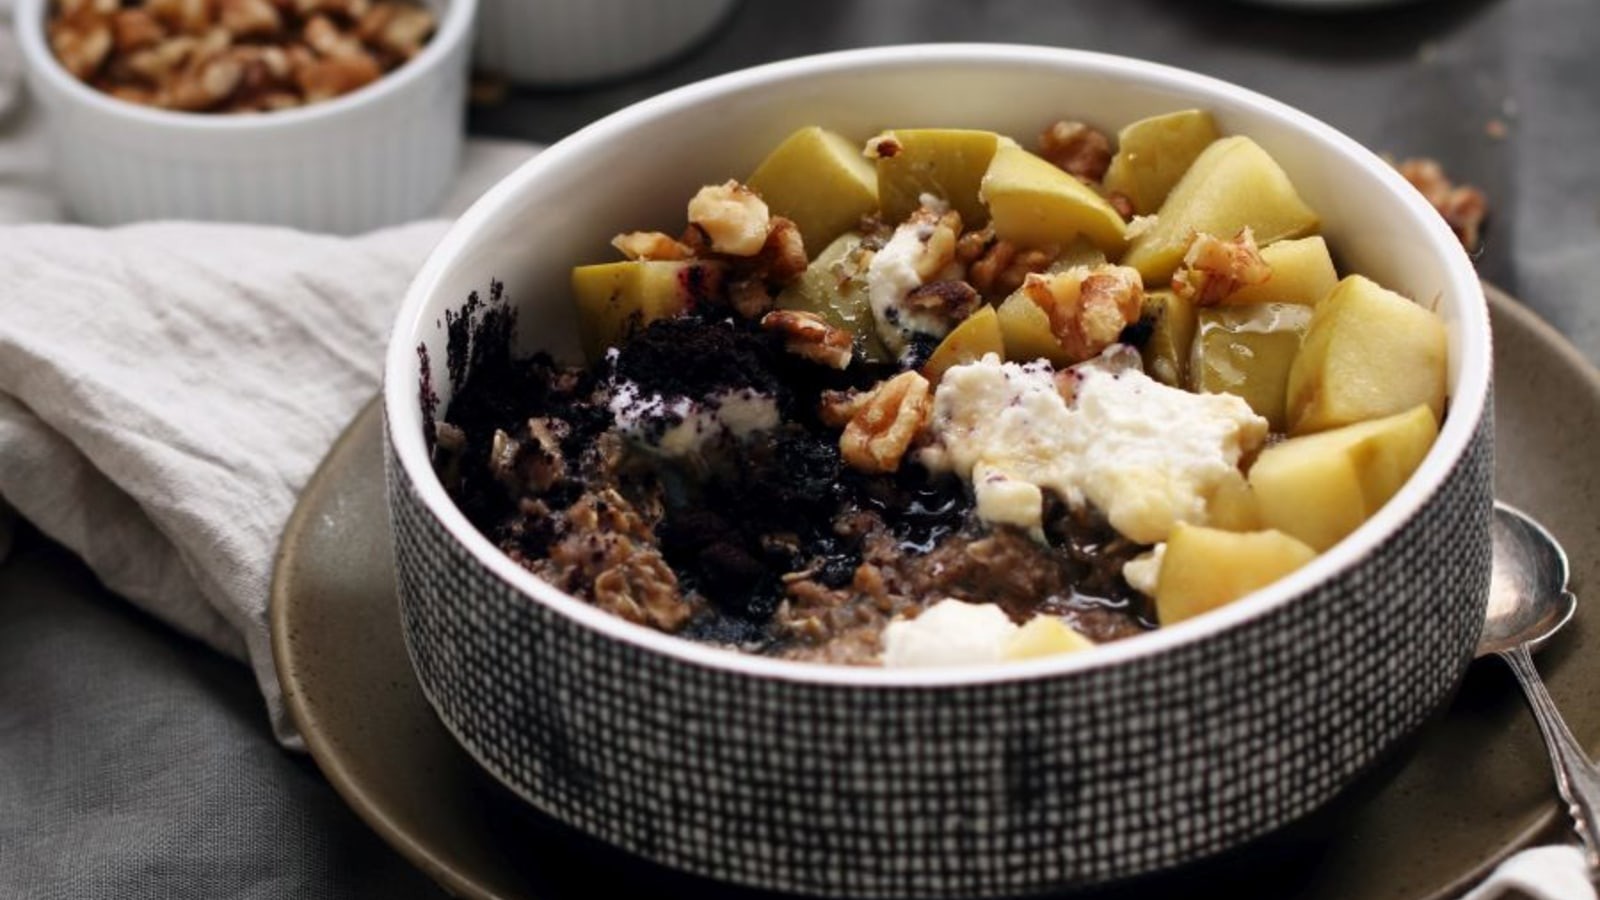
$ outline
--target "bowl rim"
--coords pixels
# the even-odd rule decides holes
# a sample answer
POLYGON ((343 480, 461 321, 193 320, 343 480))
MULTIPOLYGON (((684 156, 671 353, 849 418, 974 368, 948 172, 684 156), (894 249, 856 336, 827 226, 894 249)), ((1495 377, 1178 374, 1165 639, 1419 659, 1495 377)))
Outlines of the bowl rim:
POLYGON ((488 572, 533 601, 599 634, 688 665, 767 680, 859 689, 942 688, 999 684, 1068 676, 1123 665, 1221 634, 1275 611, 1360 563, 1416 515, 1460 464, 1486 415, 1491 367, 1487 300, 1467 254, 1437 212, 1389 165, 1362 145, 1314 117, 1243 87, 1175 67, 1109 54, 1044 46, 978 43, 904 45, 833 52, 779 61, 699 81, 625 107, 552 145, 491 188, 447 231, 414 278, 397 315, 387 351, 384 379, 385 438, 408 484, 394 489, 414 491, 431 516, 488 572), (779 660, 706 645, 626 621, 550 585, 515 563, 479 532, 446 494, 427 458, 417 397, 416 347, 434 316, 423 314, 450 263, 472 249, 475 237, 529 184, 559 161, 598 144, 618 141, 637 125, 667 113, 712 102, 725 93, 848 70, 887 70, 933 64, 982 67, 1027 65, 1134 80, 1197 101, 1222 99, 1278 120, 1353 165, 1375 174, 1398 196, 1434 252, 1446 258, 1446 288, 1460 297, 1463 340, 1455 347, 1459 376, 1440 434, 1421 465, 1399 492, 1353 533, 1294 573, 1210 613, 1082 652, 996 664, 894 669, 779 660))
POLYGON ((425 79, 450 56, 454 49, 470 38, 478 0, 441 0, 445 8, 433 35, 418 55, 356 91, 327 100, 292 109, 257 113, 213 113, 178 111, 147 107, 109 95, 79 80, 64 68, 45 39, 50 0, 17 0, 13 22, 28 75, 45 80, 51 89, 79 105, 139 126, 165 131, 188 130, 219 135, 247 133, 254 137, 261 133, 315 126, 330 118, 375 105, 425 79))

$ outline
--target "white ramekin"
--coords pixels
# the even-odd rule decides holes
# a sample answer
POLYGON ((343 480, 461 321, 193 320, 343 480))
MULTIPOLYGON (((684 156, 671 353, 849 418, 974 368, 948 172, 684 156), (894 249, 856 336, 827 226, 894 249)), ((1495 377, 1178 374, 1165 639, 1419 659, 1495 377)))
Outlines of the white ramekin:
POLYGON ((436 34, 417 57, 369 86, 333 100, 289 111, 244 115, 182 113, 148 108, 113 98, 77 80, 60 65, 49 48, 44 28, 50 0, 17 0, 16 29, 32 94, 46 110, 59 188, 74 219, 103 227, 156 218, 262 223, 338 233, 357 233, 426 215, 446 189, 457 168, 463 135, 468 47, 477 0, 427 0, 441 20, 436 34))
POLYGON ((474 64, 523 84, 570 85, 617 77, 666 60, 687 49, 719 23, 738 0, 538 0, 485 0, 481 8, 474 64))

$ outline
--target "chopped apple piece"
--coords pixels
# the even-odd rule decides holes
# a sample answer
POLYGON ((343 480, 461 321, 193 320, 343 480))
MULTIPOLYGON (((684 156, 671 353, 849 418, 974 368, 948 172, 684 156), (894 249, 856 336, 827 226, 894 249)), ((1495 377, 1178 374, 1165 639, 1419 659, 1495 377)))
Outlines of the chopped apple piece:
POLYGON ((836 327, 849 331, 855 337, 856 349, 869 362, 887 362, 893 359, 879 338, 870 305, 864 270, 857 270, 853 258, 862 237, 858 232, 847 232, 834 240, 809 265, 799 278, 782 290, 776 300, 776 308, 816 313, 836 327))
POLYGON ((761 195, 773 213, 791 219, 800 230, 805 248, 814 253, 826 247, 844 232, 854 229, 860 218, 878 209, 877 178, 873 165, 862 157, 857 147, 838 134, 813 125, 795 131, 765 158, 745 183, 761 195))
POLYGON ((989 211, 979 199, 979 186, 1003 138, 993 132, 957 129, 897 129, 883 133, 867 142, 867 155, 876 160, 877 187, 881 210, 889 223, 899 223, 920 207, 921 194, 930 194, 946 201, 959 213, 966 228, 978 228, 989 221, 989 211))
POLYGON ((1418 405, 1403 413, 1296 438, 1263 449, 1249 470, 1249 478, 1264 524, 1294 536, 1320 551, 1328 549, 1356 528, 1393 496, 1418 467, 1437 435, 1437 421, 1428 405, 1418 405))
POLYGON ((1314 306, 1331 293, 1339 280, 1325 241, 1320 235, 1305 238, 1279 241, 1261 249, 1261 259, 1271 268, 1271 276, 1264 282, 1239 288, 1221 301, 1227 305, 1243 305, 1267 303, 1289 303, 1314 306))
POLYGON ((1094 267, 1107 264, 1109 260, 1106 253, 1085 236, 1079 236, 1065 245, 1046 269, 1050 273, 1059 273, 1079 266, 1094 267))
POLYGON ((1264 526, 1261 517, 1259 505, 1252 490, 1244 476, 1228 478, 1219 481, 1207 504, 1208 525, 1222 530, 1244 532, 1261 530, 1264 526))
POLYGON ((1189 109, 1142 119, 1127 126, 1118 133, 1118 149, 1101 183, 1108 193, 1120 193, 1131 201, 1135 213, 1148 214, 1156 211, 1197 157, 1220 136, 1210 113, 1203 110, 1189 109))
POLYGON ((947 369, 955 365, 976 361, 990 353, 1004 355, 1003 334, 995 308, 990 306, 983 306, 955 327, 940 343, 929 358, 922 370, 923 375, 931 382, 937 383, 947 369))
POLYGON ((1259 246, 1313 232, 1319 223, 1316 214, 1300 199, 1284 170, 1258 145, 1247 137, 1237 136, 1216 140, 1200 154, 1161 205, 1155 224, 1133 239, 1121 263, 1138 269, 1148 284, 1166 284, 1187 250, 1190 241, 1196 232, 1229 237, 1250 226, 1259 246))
POLYGON ((1059 618, 1049 615, 1039 615, 1030 620, 1005 640, 1001 657, 1006 660, 1022 660, 1079 651, 1094 648, 1095 643, 1069 626, 1059 618))
POLYGON ((1300 435, 1390 415, 1424 403, 1438 419, 1443 415, 1446 393, 1447 338, 1444 323, 1435 313, 1363 277, 1347 276, 1315 309, 1299 355, 1290 370, 1286 391, 1290 433, 1300 435))
POLYGON ((1002 332, 1006 361, 1024 363, 1045 358, 1056 365, 1068 365, 1072 361, 1052 331, 1049 315, 1020 290, 1007 297, 997 309, 997 319, 1002 332))
POLYGON ((1080 236, 1086 237, 1103 251, 1120 252, 1124 245, 1126 226, 1120 215, 1095 191, 1055 165, 1015 145, 1005 145, 997 149, 982 181, 980 195, 988 208, 997 237, 1025 247, 1064 247, 1080 236))
POLYGON ((1315 558, 1316 551, 1293 537, 1275 530, 1240 533, 1179 523, 1167 541, 1156 590, 1157 619, 1164 627, 1228 604, 1287 575, 1315 558))
POLYGON ((609 347, 618 345, 653 320, 679 315, 719 292, 722 280, 722 264, 706 261, 631 261, 574 267, 570 281, 578 305, 580 338, 586 357, 597 361, 609 347))
POLYGON ((1191 301, 1177 295, 1171 290, 1148 291, 1145 295, 1141 320, 1150 330, 1141 352, 1146 373, 1168 386, 1181 387, 1187 383, 1189 364, 1197 323, 1196 311, 1191 301))
POLYGON ((1247 306, 1210 307, 1200 310, 1189 375, 1192 390, 1211 393, 1229 392, 1244 398, 1258 415, 1265 417, 1274 432, 1286 431, 1285 399, 1288 376, 1312 317, 1311 308, 1295 304, 1272 303, 1247 306))

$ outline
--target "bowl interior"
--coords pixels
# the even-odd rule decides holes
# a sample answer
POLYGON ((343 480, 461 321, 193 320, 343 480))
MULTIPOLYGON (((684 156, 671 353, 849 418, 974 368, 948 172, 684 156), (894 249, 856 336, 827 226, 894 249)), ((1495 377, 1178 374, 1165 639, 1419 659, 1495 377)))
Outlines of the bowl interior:
MULTIPOLYGON (((1317 211, 1342 273, 1359 272, 1439 310, 1449 331, 1451 408, 1440 439, 1413 481, 1355 535, 1294 575, 1226 609, 1155 634, 1224 625, 1250 614, 1253 603, 1280 601, 1352 562, 1417 509, 1459 458, 1483 410, 1488 384, 1488 325, 1483 296, 1469 261, 1439 217, 1386 163, 1324 124, 1252 92, 1181 70, 1099 54, 1014 46, 942 45, 855 51, 791 61, 702 82, 619 112, 544 152, 491 191, 451 230, 415 281, 392 338, 387 373, 387 411, 399 458, 447 526, 470 532, 427 469, 417 402, 417 345, 424 345, 434 363, 433 386, 447 405, 445 313, 498 279, 519 311, 522 344, 577 361, 576 319, 567 282, 572 265, 619 259, 607 243, 617 232, 656 229, 675 234, 684 227, 686 199, 703 184, 744 176, 794 128, 815 123, 862 141, 884 128, 944 126, 993 129, 1029 145, 1042 127, 1060 118, 1081 119, 1110 133, 1139 118, 1192 106, 1212 110, 1223 133, 1250 135, 1283 166, 1306 201, 1317 211)), ((482 559, 490 545, 473 533, 462 538, 482 559)), ((507 563, 489 562, 516 584, 525 580, 507 563)))

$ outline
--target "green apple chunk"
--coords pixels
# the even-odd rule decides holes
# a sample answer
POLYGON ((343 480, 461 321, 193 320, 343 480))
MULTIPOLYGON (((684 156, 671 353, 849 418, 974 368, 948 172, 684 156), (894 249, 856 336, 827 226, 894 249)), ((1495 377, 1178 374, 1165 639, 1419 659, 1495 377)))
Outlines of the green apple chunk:
POLYGON ((1156 222, 1133 239, 1121 263, 1138 269, 1148 284, 1166 284, 1186 252, 1193 235, 1205 232, 1225 239, 1250 226, 1259 246, 1313 232, 1319 223, 1316 214, 1300 199, 1286 173, 1261 147, 1247 137, 1235 136, 1216 140, 1200 154, 1171 191, 1159 209, 1156 222))
POLYGON ((901 222, 919 207, 921 194, 930 194, 946 201, 959 213, 966 228, 978 228, 989 221, 989 212, 979 199, 979 186, 1002 139, 995 132, 955 129, 898 129, 885 132, 867 142, 867 154, 876 161, 877 187, 881 210, 886 221, 893 223, 901 222))
POLYGON ((1156 597, 1157 616, 1161 625, 1170 625, 1226 605, 1293 572, 1316 557, 1315 549, 1278 530, 1235 532, 1178 523, 1167 541, 1157 582, 1156 597))
POLYGON ((1119 193, 1129 199, 1136 214, 1148 214, 1157 210, 1175 185, 1203 150, 1220 137, 1211 114, 1205 110, 1190 109, 1151 117, 1135 122, 1120 130, 1117 151, 1101 183, 1108 193, 1119 193))
POLYGON ((840 135, 816 126, 797 129, 767 156, 745 183, 760 194, 773 213, 792 220, 800 230, 805 247, 813 253, 834 241, 840 235, 854 228, 861 217, 878 209, 877 178, 873 165, 861 156, 857 147, 840 135))
POLYGON ((1006 361, 1022 363, 1030 362, 1043 358, 1055 365, 1069 365, 1072 361, 1052 330, 1049 315, 1020 289, 1004 300, 997 309, 997 318, 1001 329, 1006 361))
POLYGON ((978 360, 990 353, 1004 355, 1003 335, 996 309, 991 306, 983 306, 959 324, 943 338, 922 369, 922 373, 930 382, 937 383, 945 371, 953 366, 978 360))
POLYGON ((1291 303, 1314 306, 1331 293, 1339 280, 1324 238, 1315 235, 1306 238, 1279 241, 1262 249, 1260 255, 1271 271, 1269 278, 1262 283, 1243 287, 1226 296, 1221 302, 1228 305, 1240 305, 1270 303, 1291 303))
POLYGON ((578 306, 580 338, 586 356, 592 361, 600 359, 608 348, 620 344, 652 321, 682 314, 720 291, 723 271, 720 263, 704 261, 655 261, 633 260, 575 267, 571 272, 571 285, 578 306))
POLYGON ((1269 303, 1246 306, 1221 306, 1199 310, 1190 374, 1190 388, 1198 392, 1229 392, 1246 400, 1254 411, 1268 420, 1273 432, 1286 431, 1286 392, 1289 373, 1313 316, 1310 307, 1287 303, 1269 303))
POLYGON ((1141 321, 1149 330, 1149 335, 1141 349, 1145 372, 1153 378, 1169 386, 1182 387, 1187 384, 1189 362, 1197 325, 1196 311, 1191 300, 1179 296, 1170 290, 1148 291, 1144 298, 1141 321))
POLYGON ((1287 399, 1290 432, 1296 436, 1398 413, 1420 403, 1428 407, 1437 419, 1443 416, 1446 393, 1447 335, 1439 315, 1363 277, 1347 276, 1315 309, 1301 352, 1288 374, 1287 399))
POLYGON ((1262 450, 1247 475, 1263 523, 1293 536, 1320 551, 1329 548, 1351 532, 1393 496, 1418 467, 1437 435, 1437 421, 1430 407, 1421 405, 1391 416, 1290 439, 1262 450))
POLYGON ((855 255, 862 236, 852 231, 841 235, 823 249, 796 281, 785 287, 776 300, 777 308, 816 313, 836 327, 849 331, 854 336, 857 352, 868 362, 887 362, 893 359, 878 337, 864 274, 855 263, 855 255))
POLYGON ((1082 235, 1106 253, 1120 252, 1125 243, 1126 226, 1120 215, 1097 192, 1057 166, 1013 144, 997 148, 982 182, 980 196, 987 203, 996 236, 1023 247, 1065 247, 1082 235))

